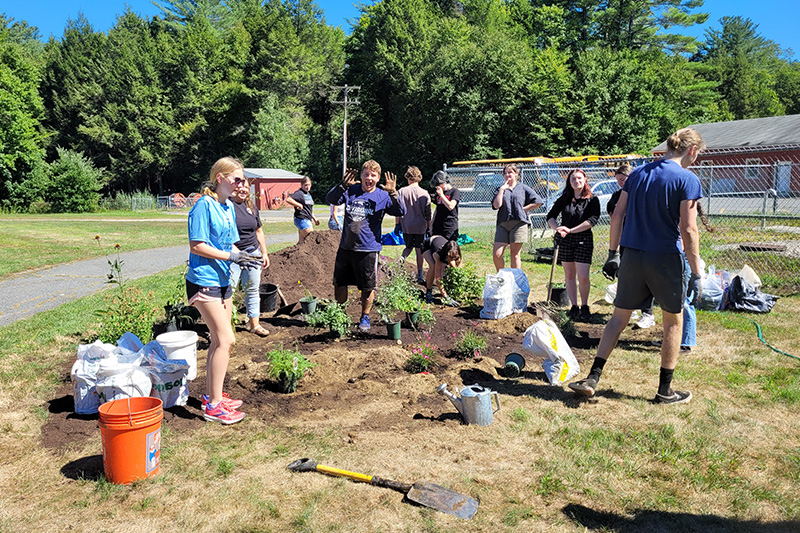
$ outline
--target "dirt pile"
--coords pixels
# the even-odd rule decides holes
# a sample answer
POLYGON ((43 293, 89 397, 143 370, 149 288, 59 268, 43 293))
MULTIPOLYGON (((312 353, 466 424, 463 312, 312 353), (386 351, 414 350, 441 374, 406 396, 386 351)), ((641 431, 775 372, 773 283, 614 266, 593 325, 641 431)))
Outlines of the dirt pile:
POLYGON ((288 302, 297 302, 304 294, 303 288, 297 281, 301 281, 304 287, 317 297, 333 299, 332 275, 335 258, 341 236, 341 232, 329 230, 311 232, 302 245, 295 245, 270 254, 270 267, 262 273, 262 283, 272 283, 278 285, 288 302))

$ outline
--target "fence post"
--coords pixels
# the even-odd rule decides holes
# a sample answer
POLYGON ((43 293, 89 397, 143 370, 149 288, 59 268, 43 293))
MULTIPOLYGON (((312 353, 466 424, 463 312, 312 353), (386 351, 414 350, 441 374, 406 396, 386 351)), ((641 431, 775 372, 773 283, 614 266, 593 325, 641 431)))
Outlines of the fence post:
POLYGON ((761 227, 762 231, 765 227, 766 219, 766 210, 767 198, 772 194, 777 200, 777 191, 774 189, 767 189, 764 193, 762 204, 762 214, 761 227))

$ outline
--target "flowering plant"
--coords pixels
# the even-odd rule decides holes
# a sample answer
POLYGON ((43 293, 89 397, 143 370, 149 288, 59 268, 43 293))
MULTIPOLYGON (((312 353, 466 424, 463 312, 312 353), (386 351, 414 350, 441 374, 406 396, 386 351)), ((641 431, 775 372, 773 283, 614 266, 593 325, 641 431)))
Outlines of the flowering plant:
MULTIPOLYGON (((159 308, 152 302, 153 296, 152 291, 146 294, 137 288, 125 285, 122 273, 123 260, 119 257, 120 244, 114 244, 118 258, 113 261, 105 254, 110 270, 108 276, 108 283, 117 284, 117 289, 104 296, 106 307, 95 312, 100 319, 99 328, 99 338, 106 343, 113 343, 127 332, 133 333, 143 342, 149 341, 152 337, 152 328, 160 313, 159 308)), ((95 239, 102 250, 101 237, 96 234, 95 239)))
POLYGON ((313 301, 315 298, 311 292, 306 288, 302 282, 302 281, 298 280, 298 285, 303 289, 304 293, 302 300, 307 301, 313 301))
POLYGON ((411 354, 408 358, 405 366, 407 371, 414 373, 425 372, 437 365, 435 357, 438 347, 430 341, 430 336, 426 334, 426 339, 418 343, 408 346, 411 354))

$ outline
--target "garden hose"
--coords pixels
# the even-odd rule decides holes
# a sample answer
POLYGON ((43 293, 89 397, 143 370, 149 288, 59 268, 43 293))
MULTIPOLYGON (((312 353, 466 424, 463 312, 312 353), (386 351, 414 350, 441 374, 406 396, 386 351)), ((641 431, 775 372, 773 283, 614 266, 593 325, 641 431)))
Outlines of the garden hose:
POLYGON ((773 346, 763 339, 761 327, 758 323, 751 319, 747 319, 751 322, 756 326, 759 340, 771 349, 776 352, 785 355, 794 359, 800 360, 800 357, 793 355, 778 349, 773 346))

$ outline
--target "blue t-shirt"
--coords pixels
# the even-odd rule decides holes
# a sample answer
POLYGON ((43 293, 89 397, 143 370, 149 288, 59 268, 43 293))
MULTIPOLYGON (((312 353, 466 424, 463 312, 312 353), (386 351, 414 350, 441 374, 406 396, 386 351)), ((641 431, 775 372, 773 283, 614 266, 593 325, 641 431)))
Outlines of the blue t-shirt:
POLYGON ((697 176, 673 161, 660 160, 635 168, 621 189, 627 193, 626 216, 621 238, 621 246, 649 252, 661 253, 682 252, 679 227, 680 215, 680 203, 685 200, 695 200, 702 197, 701 185, 697 176))
POLYGON ((369 193, 364 192, 360 183, 356 183, 346 190, 339 184, 328 192, 327 201, 331 204, 338 205, 345 204, 345 210, 342 236, 339 247, 345 250, 364 252, 378 252, 382 250, 382 246, 380 242, 382 220, 385 214, 392 216, 405 216, 405 209, 400 199, 394 199, 385 191, 379 188, 369 193))
MULTIPOLYGON (((236 225, 234 209, 231 200, 226 200, 225 204, 221 204, 212 197, 204 195, 198 200, 189 213, 188 222, 189 241, 201 241, 219 250, 230 252, 234 243, 240 240, 236 225)), ((229 285, 230 271, 230 262, 226 261, 206 258, 190 253, 189 260, 189 268, 186 276, 187 280, 198 285, 208 287, 223 287, 229 285)))

